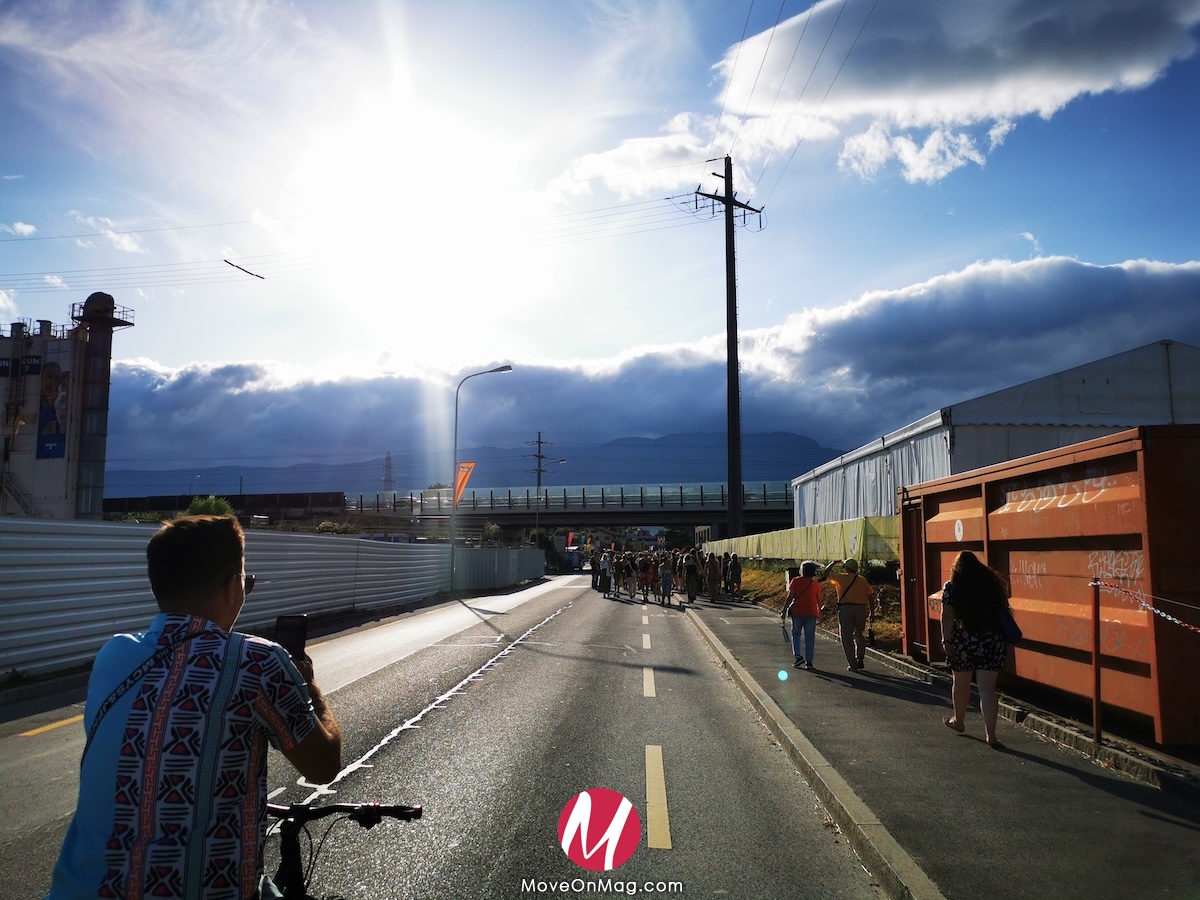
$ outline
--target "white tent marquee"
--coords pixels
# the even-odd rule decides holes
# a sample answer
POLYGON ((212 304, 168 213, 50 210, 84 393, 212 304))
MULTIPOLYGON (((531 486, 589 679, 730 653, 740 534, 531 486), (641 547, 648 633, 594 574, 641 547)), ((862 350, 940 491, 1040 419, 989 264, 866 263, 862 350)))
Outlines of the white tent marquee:
POLYGON ((1200 423, 1200 347, 1164 340, 943 408, 923 418, 793 479, 794 525, 800 527, 872 516, 889 516, 895 513, 897 489, 1143 425, 1200 423))

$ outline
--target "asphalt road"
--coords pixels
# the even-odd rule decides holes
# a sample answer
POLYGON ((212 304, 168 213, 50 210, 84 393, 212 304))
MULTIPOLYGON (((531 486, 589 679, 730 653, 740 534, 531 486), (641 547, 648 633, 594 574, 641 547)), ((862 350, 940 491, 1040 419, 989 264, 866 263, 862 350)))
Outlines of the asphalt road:
MULTIPOLYGON (((414 824, 385 823, 368 832, 343 823, 328 833, 311 891, 357 897, 489 897, 588 896, 556 885, 612 879, 615 893, 674 896, 879 898, 883 894, 692 624, 679 612, 637 602, 605 600, 589 589, 586 575, 556 579, 517 594, 446 604, 336 636, 312 646, 314 665, 346 733, 345 769, 331 788, 334 799, 423 804, 426 816, 414 824), (565 804, 579 792, 597 788, 615 790, 631 800, 641 819, 642 841, 630 860, 610 873, 593 874, 569 861, 558 843, 558 821, 565 804)), ((0 898, 41 897, 71 810, 82 730, 78 722, 25 737, 26 732, 78 715, 79 705, 60 702, 0 724, 0 872, 0 898)), ((279 801, 304 799, 322 792, 300 783, 282 756, 272 754, 270 773, 279 801)), ((269 871, 277 848, 273 839, 268 848, 269 871)))

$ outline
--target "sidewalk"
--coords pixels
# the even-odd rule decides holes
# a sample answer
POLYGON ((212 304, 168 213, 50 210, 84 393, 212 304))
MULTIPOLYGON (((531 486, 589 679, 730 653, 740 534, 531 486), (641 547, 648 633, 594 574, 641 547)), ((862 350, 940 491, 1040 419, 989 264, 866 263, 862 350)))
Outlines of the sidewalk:
POLYGON ((1170 768, 1116 752, 1097 760, 1063 743, 1087 743, 1078 732, 1032 715, 1021 725, 1002 718, 998 735, 1005 749, 994 750, 986 745, 976 699, 966 718, 967 733, 959 736, 941 723, 951 709, 948 678, 872 651, 863 672, 849 673, 838 640, 818 629, 814 672, 791 668, 794 659, 775 612, 746 603, 701 600, 687 613, 823 802, 841 830, 889 895, 921 900, 1024 897, 1089 898, 1200 897, 1200 806, 1191 796, 1146 784, 1158 778, 1174 789, 1170 768))

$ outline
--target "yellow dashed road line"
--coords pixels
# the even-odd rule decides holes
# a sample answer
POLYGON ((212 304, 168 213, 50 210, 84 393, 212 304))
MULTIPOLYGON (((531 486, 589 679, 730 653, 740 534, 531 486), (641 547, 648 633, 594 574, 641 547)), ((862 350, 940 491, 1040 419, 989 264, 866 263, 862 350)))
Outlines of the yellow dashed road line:
POLYGON ((651 698, 656 697, 655 681, 654 676, 654 671, 652 667, 643 667, 643 691, 644 697, 651 698))
POLYGON ((20 733, 21 737, 35 736, 55 729, 82 721, 84 717, 82 714, 70 718, 46 725, 26 732, 20 733))
POLYGON ((646 779, 647 847, 655 849, 672 849, 665 783, 662 747, 657 745, 646 745, 646 779))

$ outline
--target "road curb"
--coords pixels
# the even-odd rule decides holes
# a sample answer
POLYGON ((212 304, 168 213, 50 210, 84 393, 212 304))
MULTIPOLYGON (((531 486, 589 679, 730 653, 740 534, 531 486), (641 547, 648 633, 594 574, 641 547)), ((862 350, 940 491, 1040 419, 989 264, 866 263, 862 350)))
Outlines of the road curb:
POLYGON ((945 900, 944 895, 883 826, 878 818, 778 706, 736 660, 693 610, 687 609, 688 616, 743 692, 809 784, 824 804, 863 862, 889 896, 898 900, 945 900))

